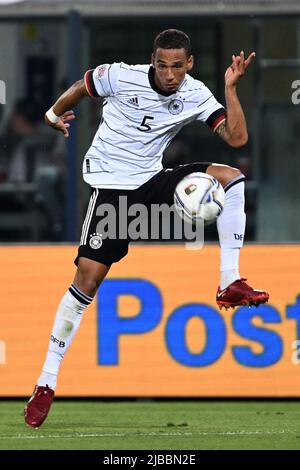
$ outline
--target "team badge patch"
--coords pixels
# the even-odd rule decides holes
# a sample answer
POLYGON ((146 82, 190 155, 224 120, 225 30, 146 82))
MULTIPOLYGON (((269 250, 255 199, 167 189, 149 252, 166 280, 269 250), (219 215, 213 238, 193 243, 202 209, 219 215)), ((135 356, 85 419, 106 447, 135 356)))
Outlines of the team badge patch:
POLYGON ((100 79, 105 73, 107 68, 107 65, 101 65, 103 66, 98 66, 96 70, 96 78, 100 79))
POLYGON ((184 106, 182 101, 178 99, 175 99, 171 101, 168 106, 168 109, 171 114, 176 115, 180 114, 182 111, 184 106))
POLYGON ((98 249, 102 246, 102 242, 103 243, 101 234, 95 233, 93 235, 92 233, 90 240, 89 239, 89 244, 92 249, 98 249))

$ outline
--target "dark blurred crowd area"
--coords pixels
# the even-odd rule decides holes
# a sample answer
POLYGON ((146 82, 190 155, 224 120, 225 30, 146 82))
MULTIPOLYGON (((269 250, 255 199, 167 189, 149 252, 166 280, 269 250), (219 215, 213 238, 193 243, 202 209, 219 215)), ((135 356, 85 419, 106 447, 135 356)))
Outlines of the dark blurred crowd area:
POLYGON ((0 212, 1 221, 0 241, 38 241, 49 240, 58 241, 64 239, 63 209, 65 198, 64 192, 65 152, 64 146, 61 141, 50 128, 45 125, 39 107, 35 107, 30 101, 24 98, 16 101, 8 118, 3 123, 3 107, 0 106, 0 212))

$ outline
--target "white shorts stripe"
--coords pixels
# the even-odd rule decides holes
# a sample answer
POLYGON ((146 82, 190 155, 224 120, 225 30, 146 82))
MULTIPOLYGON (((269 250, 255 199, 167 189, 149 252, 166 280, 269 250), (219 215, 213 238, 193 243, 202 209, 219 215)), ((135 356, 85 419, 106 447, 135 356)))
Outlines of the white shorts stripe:
POLYGON ((80 245, 84 245, 86 242, 88 231, 92 216, 94 208, 97 198, 99 191, 97 188, 91 196, 87 211, 86 217, 83 225, 81 237, 80 241, 80 245))
POLYGON ((91 209, 92 203, 94 199, 95 195, 95 191, 91 196, 89 202, 87 210, 86 215, 82 228, 81 236, 80 241, 80 245, 84 244, 83 243, 83 240, 86 226, 89 215, 91 209))

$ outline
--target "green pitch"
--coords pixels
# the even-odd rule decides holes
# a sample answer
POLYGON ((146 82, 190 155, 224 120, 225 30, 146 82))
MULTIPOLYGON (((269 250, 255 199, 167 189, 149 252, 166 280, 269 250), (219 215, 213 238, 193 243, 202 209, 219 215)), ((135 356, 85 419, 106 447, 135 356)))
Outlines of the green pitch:
POLYGON ((67 402, 55 401, 47 420, 41 428, 36 430, 25 426, 23 419, 23 401, 0 401, 0 449, 119 449, 195 450, 210 449, 300 449, 300 402, 183 402, 156 402, 148 401, 130 402, 72 401, 67 402))

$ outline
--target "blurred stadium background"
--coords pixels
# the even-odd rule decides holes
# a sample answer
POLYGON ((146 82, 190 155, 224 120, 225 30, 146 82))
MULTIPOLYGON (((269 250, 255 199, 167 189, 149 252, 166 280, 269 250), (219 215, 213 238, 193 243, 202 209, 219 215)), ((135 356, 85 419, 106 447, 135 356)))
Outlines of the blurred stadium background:
MULTIPOLYGON (((110 333, 110 317, 100 312, 101 297, 88 313, 61 372, 60 396, 125 397, 278 397, 299 397, 298 347, 300 308, 296 300, 299 293, 300 229, 299 219, 300 197, 300 121, 299 106, 291 100, 300 76, 300 0, 95 0, 91 1, 21 0, 0 2, 0 249, 2 264, 0 283, 4 300, 0 332, 0 396, 5 397, 22 397, 30 394, 42 363, 56 306, 73 276, 73 261, 90 191, 81 176, 81 161, 98 126, 101 110, 101 99, 87 100, 76 109, 77 121, 72 124, 71 137, 66 141, 43 124, 43 115, 62 91, 98 64, 111 62, 146 63, 150 60, 153 38, 161 30, 172 27, 186 31, 191 37, 195 63, 192 75, 206 83, 220 101, 224 103, 224 73, 233 53, 257 51, 255 62, 237 89, 248 121, 249 143, 241 149, 230 148, 203 126, 195 123, 184 128, 165 154, 164 165, 169 166, 200 160, 224 163, 240 168, 247 175, 247 242, 252 242, 243 250, 242 267, 253 283, 271 292, 271 305, 223 316, 216 309, 214 298, 218 276, 218 248, 213 243, 196 256, 175 245, 153 246, 133 246, 127 259, 115 268, 103 289, 114 289, 113 278, 128 282, 115 289, 126 298, 120 299, 119 316, 139 316, 138 292, 149 292, 153 299, 159 290, 163 298, 162 311, 149 334, 123 334, 120 328, 110 333), (185 304, 198 302, 202 307, 183 325, 175 321, 176 309, 185 304), (142 286, 129 283, 136 278, 145 282, 142 286), (101 349, 101 341, 107 345, 107 351, 101 349)), ((247 430, 257 436, 252 448, 260 447, 257 428, 281 437, 280 405, 269 412, 279 421, 268 426, 264 409, 246 411, 239 425, 247 428, 247 413, 257 413, 247 430)), ((292 433, 282 446, 297 448, 297 426, 286 418, 284 432, 292 433)), ((205 430, 215 439, 217 430, 208 416, 205 430)), ((215 228, 208 228, 207 241, 216 242, 215 228)), ((218 425, 230 433, 233 429, 223 419, 218 425)), ((294 417, 300 411, 295 404, 289 416, 294 417)), ((221 439, 215 446, 225 448, 227 444, 221 439)), ((280 447, 280 443, 270 440, 267 445, 280 447)), ((19 425, 11 430, 11 435, 20 430, 19 425)), ((214 448, 211 440, 203 448, 214 448)), ((171 422, 167 411, 164 423, 171 422)), ((248 448, 245 440, 237 445, 248 448)))
POLYGON ((290 0, 209 1, 201 0, 178 2, 174 0, 157 1, 67 1, 27 0, 0 6, 0 35, 1 78, 6 84, 6 105, 1 107, 0 186, 1 208, 0 241, 74 241, 78 238, 89 192, 81 177, 81 160, 97 127, 99 102, 91 100, 80 108, 81 116, 68 142, 46 129, 41 120, 44 113, 62 90, 82 76, 85 70, 101 63, 124 60, 130 63, 147 63, 150 59, 153 38, 160 30, 172 26, 186 30, 191 36, 195 58, 194 76, 204 81, 223 103, 223 75, 233 53, 242 49, 257 52, 256 62, 239 87, 239 94, 247 115, 250 136, 248 145, 240 150, 232 150, 213 136, 205 126, 188 126, 178 137, 166 156, 165 163, 169 165, 197 160, 210 159, 238 166, 248 175, 248 240, 263 242, 298 241, 300 236, 298 217, 299 187, 297 177, 299 173, 299 110, 291 101, 292 83, 297 77, 300 61, 299 2, 290 0))

